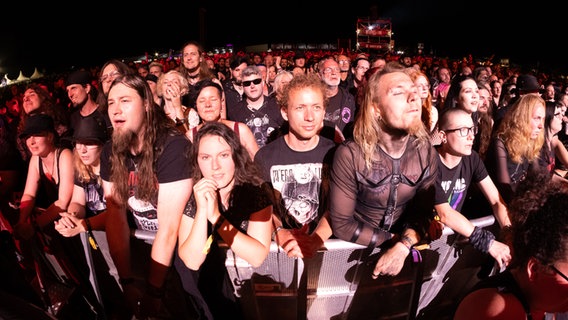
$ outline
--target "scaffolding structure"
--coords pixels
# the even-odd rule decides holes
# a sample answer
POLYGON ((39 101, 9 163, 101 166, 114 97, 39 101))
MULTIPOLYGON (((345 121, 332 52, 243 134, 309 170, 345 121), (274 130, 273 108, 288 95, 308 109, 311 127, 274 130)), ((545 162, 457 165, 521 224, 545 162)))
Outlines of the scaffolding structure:
POLYGON ((357 41, 356 46, 357 51, 370 52, 377 52, 384 53, 392 51, 394 47, 394 41, 392 38, 392 24, 390 19, 381 19, 359 18, 357 20, 356 31, 357 41))

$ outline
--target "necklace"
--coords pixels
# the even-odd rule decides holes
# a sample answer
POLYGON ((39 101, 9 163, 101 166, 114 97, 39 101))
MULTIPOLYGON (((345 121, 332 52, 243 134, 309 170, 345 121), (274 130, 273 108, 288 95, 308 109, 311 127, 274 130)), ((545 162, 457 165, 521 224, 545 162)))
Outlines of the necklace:
POLYGON ((51 168, 48 167, 47 162, 49 155, 44 158, 41 159, 44 174, 48 179, 53 180, 54 180, 55 164, 56 150, 52 159, 51 166, 51 168))

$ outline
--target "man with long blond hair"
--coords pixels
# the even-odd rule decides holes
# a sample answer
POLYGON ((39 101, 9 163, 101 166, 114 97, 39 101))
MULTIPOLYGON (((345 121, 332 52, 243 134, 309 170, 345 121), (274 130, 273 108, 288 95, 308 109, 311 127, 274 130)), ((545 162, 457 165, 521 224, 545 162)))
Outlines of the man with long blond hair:
POLYGON ((371 248, 380 247, 385 250, 374 267, 372 274, 374 279, 381 275, 393 276, 399 274, 412 247, 425 238, 426 225, 430 212, 421 212, 425 206, 416 205, 420 196, 432 191, 434 180, 436 176, 436 153, 429 140, 429 134, 421 120, 421 101, 414 83, 401 65, 392 61, 382 71, 372 75, 367 85, 363 104, 360 109, 354 128, 354 138, 340 145, 336 151, 331 170, 330 213, 333 231, 338 238, 363 245, 371 248))

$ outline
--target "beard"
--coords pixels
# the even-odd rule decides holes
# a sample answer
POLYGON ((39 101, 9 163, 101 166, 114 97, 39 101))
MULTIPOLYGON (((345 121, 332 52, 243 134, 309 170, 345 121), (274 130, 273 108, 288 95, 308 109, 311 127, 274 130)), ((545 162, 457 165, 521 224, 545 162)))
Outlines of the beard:
POLYGON ((134 131, 126 129, 128 130, 114 130, 112 136, 112 148, 113 152, 120 153, 124 153, 129 152, 134 147, 138 145, 138 137, 134 131))
POLYGON ((411 135, 416 135, 422 130, 424 130, 424 125, 421 119, 420 118, 416 118, 409 126, 407 130, 407 132, 411 135))
POLYGON ((409 124, 407 128, 394 128, 383 119, 381 119, 381 127, 384 132, 394 136, 416 135, 421 131, 425 130, 424 124, 418 116, 413 122, 409 124))

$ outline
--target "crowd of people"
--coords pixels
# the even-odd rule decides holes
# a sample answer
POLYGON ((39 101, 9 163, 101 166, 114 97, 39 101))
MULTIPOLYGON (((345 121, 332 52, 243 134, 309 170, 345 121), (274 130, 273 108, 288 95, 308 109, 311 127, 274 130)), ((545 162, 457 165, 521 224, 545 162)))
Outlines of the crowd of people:
MULTIPOLYGON (((244 317, 224 264, 222 243, 255 268, 263 264, 273 241, 291 258, 311 259, 330 237, 382 250, 369 276, 375 280, 400 274, 414 247, 439 239, 443 228, 450 228, 494 262, 496 266, 456 307, 455 319, 540 319, 566 316, 568 309, 568 241, 567 196, 568 146, 567 84, 554 77, 521 68, 506 67, 486 61, 349 52, 298 51, 293 54, 270 52, 209 56, 199 42, 189 41, 182 46, 180 59, 156 60, 135 64, 113 59, 99 67, 88 66, 65 74, 12 86, 4 92, 0 117, 0 209, 5 222, 2 228, 12 232, 22 254, 24 270, 34 256, 26 249, 37 235, 49 234, 81 282, 88 282, 84 251, 77 235, 85 234, 99 256, 96 271, 102 278, 103 313, 107 318, 239 319, 244 317), (493 213, 498 226, 496 233, 473 225, 470 219, 493 213), (132 237, 132 229, 152 233, 152 242, 132 237)), ((24 293, 6 285, 0 288, 16 295, 24 293)))

